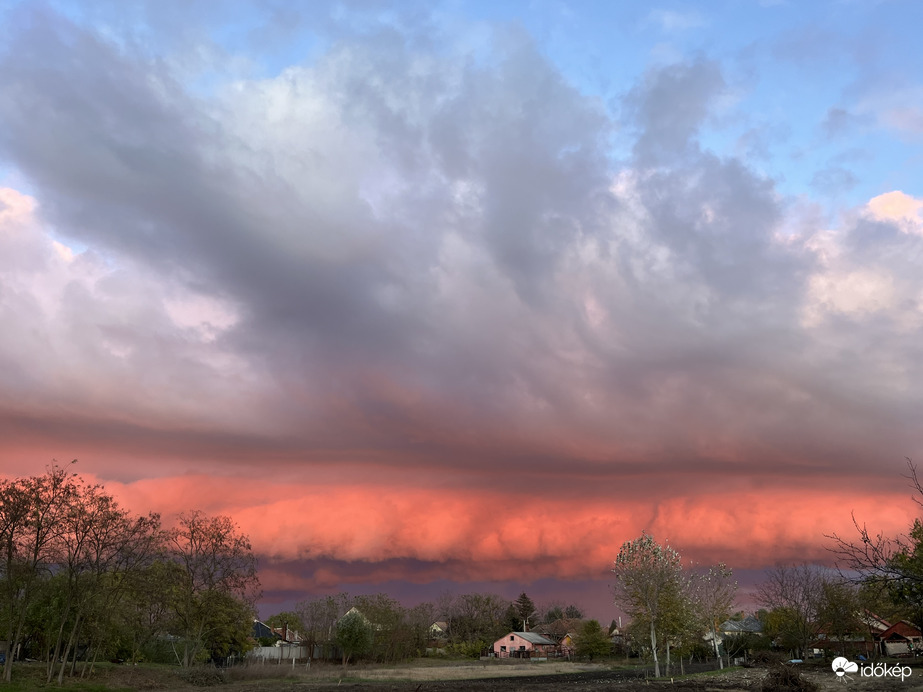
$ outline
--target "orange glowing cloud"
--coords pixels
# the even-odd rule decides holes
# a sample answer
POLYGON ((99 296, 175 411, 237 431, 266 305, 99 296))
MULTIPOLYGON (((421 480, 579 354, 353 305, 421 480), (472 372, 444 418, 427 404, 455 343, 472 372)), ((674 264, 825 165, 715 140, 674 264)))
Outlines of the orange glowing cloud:
MULTIPOLYGON (((140 510, 160 510, 167 515, 193 507, 231 515, 252 539, 255 550, 273 563, 319 558, 367 565, 361 579, 514 579, 528 573, 530 578, 580 579, 604 574, 623 542, 646 530, 677 547, 686 556, 698 562, 724 561, 741 568, 760 568, 780 561, 829 560, 824 535, 836 532, 848 536, 853 530, 850 512, 891 535, 907 529, 913 510, 903 495, 846 488, 793 489, 776 485, 757 490, 698 492, 693 496, 657 497, 657 493, 624 497, 542 498, 498 490, 454 490, 401 486, 288 483, 186 476, 108 485, 126 504, 140 510), (425 564, 425 576, 400 563, 403 559, 425 564)), ((270 565, 266 574, 269 583, 291 587, 328 584, 341 578, 334 574, 290 574, 270 565)))

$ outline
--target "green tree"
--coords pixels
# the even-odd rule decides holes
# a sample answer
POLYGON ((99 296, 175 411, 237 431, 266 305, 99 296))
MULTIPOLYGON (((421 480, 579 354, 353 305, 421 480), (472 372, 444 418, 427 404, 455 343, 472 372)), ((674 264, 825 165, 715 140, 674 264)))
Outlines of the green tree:
POLYGON ((302 635, 304 644, 308 650, 309 663, 314 658, 315 649, 322 648, 322 655, 327 655, 327 646, 332 642, 335 635, 336 624, 339 617, 349 610, 351 601, 350 596, 344 592, 334 596, 328 596, 317 599, 303 601, 297 604, 295 611, 299 616, 302 627, 302 635))
POLYGON ((639 538, 623 543, 612 570, 615 575, 614 595, 616 604, 634 618, 647 622, 656 678, 660 676, 657 634, 663 623, 663 616, 671 599, 677 599, 682 587, 682 571, 679 554, 668 546, 659 544, 648 533, 643 533, 639 538))
POLYGON ((345 667, 351 658, 368 653, 373 645, 373 633, 371 624, 362 614, 356 611, 350 611, 337 622, 335 633, 335 643, 342 653, 342 662, 345 667))
POLYGON ((582 627, 577 634, 576 643, 576 652, 578 656, 588 658, 592 661, 596 657, 610 656, 612 647, 611 642, 606 634, 597 620, 588 620, 582 627))
POLYGON ((472 593, 450 598, 443 598, 440 607, 446 615, 449 628, 449 642, 456 647, 464 644, 466 651, 481 650, 508 631, 504 617, 510 603, 497 595, 472 593))
POLYGON ((860 609, 857 591, 854 585, 843 580, 831 579, 823 579, 821 586, 821 600, 818 612, 818 617, 822 627, 832 639, 840 643, 840 653, 846 656, 846 641, 853 635, 862 631, 863 627, 858 614, 860 609))
POLYGON ((290 636, 293 631, 301 635, 304 628, 300 614, 292 611, 285 611, 271 615, 264 622, 268 627, 287 630, 290 636))
POLYGON ((48 569, 57 563, 59 552, 58 541, 64 524, 63 517, 67 507, 77 490, 76 475, 53 462, 43 475, 0 482, 0 568, 2 572, 3 606, 7 633, 8 651, 4 666, 4 680, 11 681, 13 660, 22 642, 28 614, 35 605, 48 569))
POLYGON ((514 605, 521 627, 520 631, 528 631, 531 619, 535 616, 536 612, 535 604, 524 591, 522 592, 514 603, 514 605))
POLYGON ((182 656, 176 655, 183 666, 189 666, 217 647, 226 639, 229 626, 229 618, 236 618, 239 626, 252 627, 253 604, 258 594, 259 582, 256 571, 256 561, 248 538, 239 532, 232 520, 226 516, 208 517, 201 510, 180 514, 178 526, 169 533, 170 555, 179 568, 174 589, 173 611, 178 632, 183 637, 182 656))

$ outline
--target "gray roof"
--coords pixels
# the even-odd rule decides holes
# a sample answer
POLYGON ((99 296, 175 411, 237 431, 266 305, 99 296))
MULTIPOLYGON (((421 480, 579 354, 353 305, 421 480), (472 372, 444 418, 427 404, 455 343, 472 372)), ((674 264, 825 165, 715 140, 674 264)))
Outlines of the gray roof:
POLYGON ((744 633, 761 633, 763 629, 762 623, 755 617, 751 615, 744 619, 739 621, 732 620, 728 620, 724 622, 719 626, 719 630, 726 633, 733 633, 737 632, 744 633))
POLYGON ((533 644, 548 645, 556 645, 553 641, 536 632, 513 632, 510 634, 514 634, 533 644))

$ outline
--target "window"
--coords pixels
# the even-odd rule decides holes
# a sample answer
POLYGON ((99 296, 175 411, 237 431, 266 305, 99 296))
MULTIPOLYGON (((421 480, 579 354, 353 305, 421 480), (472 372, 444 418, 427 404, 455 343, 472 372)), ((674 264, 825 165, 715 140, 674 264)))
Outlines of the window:
POLYGON ((510 637, 510 641, 513 641, 515 638, 512 634, 510 637))
POLYGON ((507 650, 506 647, 507 646, 501 646, 501 652, 505 652, 507 650))

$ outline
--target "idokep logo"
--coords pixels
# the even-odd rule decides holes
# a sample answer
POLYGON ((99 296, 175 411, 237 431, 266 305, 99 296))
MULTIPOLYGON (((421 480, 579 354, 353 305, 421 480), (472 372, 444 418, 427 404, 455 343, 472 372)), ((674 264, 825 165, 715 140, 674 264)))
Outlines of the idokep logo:
POLYGON ((846 675, 858 672, 861 677, 886 678, 900 678, 902 681, 911 676, 912 670, 909 666, 891 665, 884 663, 870 663, 860 667, 857 663, 850 661, 844 657, 836 657, 832 663, 832 669, 839 678, 844 681, 846 675))
POLYGON ((858 672, 859 667, 857 663, 850 661, 844 657, 836 657, 832 663, 832 669, 839 678, 843 678, 846 674, 858 672))

